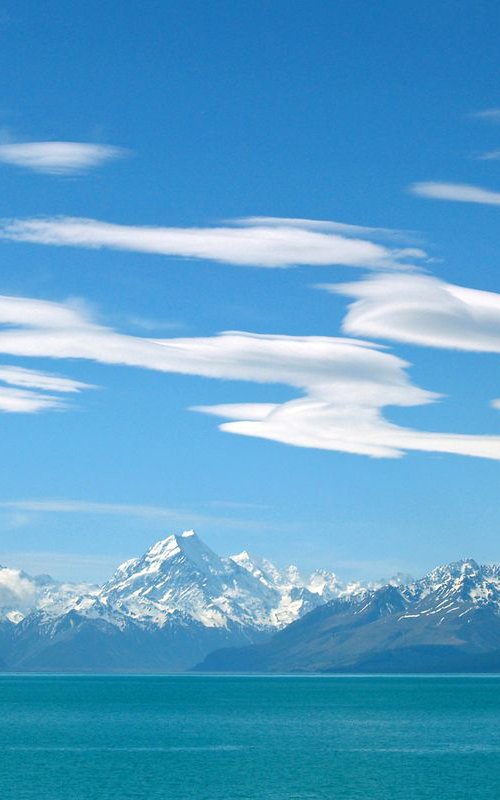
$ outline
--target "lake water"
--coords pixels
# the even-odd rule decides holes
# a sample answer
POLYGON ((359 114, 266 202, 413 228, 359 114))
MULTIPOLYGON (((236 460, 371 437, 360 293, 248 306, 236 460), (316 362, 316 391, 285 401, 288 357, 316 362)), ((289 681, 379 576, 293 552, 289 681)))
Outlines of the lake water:
POLYGON ((275 677, 135 676, 131 677, 81 676, 5 676, 0 677, 0 797, 4 800, 166 800, 392 800, 399 797, 408 800, 499 800, 500 790, 500 677, 275 677))

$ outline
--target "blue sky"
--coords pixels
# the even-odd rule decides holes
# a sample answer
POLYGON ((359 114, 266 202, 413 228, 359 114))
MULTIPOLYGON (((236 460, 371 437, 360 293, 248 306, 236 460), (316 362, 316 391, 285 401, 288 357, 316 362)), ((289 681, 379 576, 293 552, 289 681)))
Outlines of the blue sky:
POLYGON ((495 2, 253 2, 90 2, 83 4, 21 2, 0 4, 0 410, 2 465, 0 488, 0 562, 60 576, 102 579, 118 563, 170 532, 193 526, 219 553, 248 550, 307 568, 322 565, 347 576, 379 577, 400 570, 418 573, 438 563, 470 554, 483 561, 498 560, 500 428, 499 398, 500 288, 497 272, 500 204, 500 20, 495 2), (219 337, 226 330, 248 334, 219 337))

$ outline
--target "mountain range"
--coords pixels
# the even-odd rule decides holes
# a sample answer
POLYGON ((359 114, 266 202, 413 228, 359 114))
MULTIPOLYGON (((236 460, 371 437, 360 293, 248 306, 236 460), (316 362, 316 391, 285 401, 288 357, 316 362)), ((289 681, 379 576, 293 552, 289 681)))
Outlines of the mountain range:
POLYGON ((222 559, 202 542, 193 530, 156 542, 143 556, 123 563, 103 586, 60 583, 47 576, 32 577, 18 570, 0 567, 0 668, 19 670, 104 670, 186 670, 217 648, 258 642, 335 596, 360 590, 360 584, 344 585, 333 573, 318 570, 304 580, 293 565, 281 571, 266 559, 254 559, 246 552, 222 559))
POLYGON ((436 568, 422 579, 405 585, 389 585, 374 589, 363 589, 353 594, 335 598, 291 624, 264 643, 242 648, 224 649, 210 654, 197 668, 207 671, 310 672, 334 673, 427 672, 500 672, 500 566, 479 566, 472 558, 436 568))
POLYGON ((315 672, 500 671, 500 566, 480 566, 470 559, 439 567, 418 581, 402 576, 378 584, 344 583, 332 572, 319 569, 304 578, 294 565, 281 570, 265 559, 255 558, 245 551, 229 557, 219 557, 192 530, 157 541, 143 556, 124 562, 104 585, 59 582, 46 575, 32 577, 18 570, 0 566, 0 669, 20 671, 159 672, 195 669, 207 671, 315 672))

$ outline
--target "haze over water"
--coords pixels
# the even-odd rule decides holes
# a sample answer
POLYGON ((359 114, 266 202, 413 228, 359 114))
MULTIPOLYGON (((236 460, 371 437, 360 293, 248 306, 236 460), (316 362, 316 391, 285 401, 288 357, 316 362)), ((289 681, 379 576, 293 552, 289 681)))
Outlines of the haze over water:
POLYGON ((33 676, 5 675, 0 677, 0 757, 2 765, 1 792, 3 800, 103 800, 134 798, 192 800, 384 800, 401 796, 417 800, 469 800, 497 800, 500 781, 500 677, 491 676, 350 677, 168 676, 33 676))

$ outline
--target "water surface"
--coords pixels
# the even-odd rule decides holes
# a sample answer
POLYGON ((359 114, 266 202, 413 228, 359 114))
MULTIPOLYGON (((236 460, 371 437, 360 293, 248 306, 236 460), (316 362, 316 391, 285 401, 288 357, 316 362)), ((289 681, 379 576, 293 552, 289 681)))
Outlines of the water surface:
POLYGON ((3 800, 166 800, 388 800, 403 797, 407 800, 498 800, 500 793, 500 676, 355 677, 135 676, 26 676, 0 675, 0 795, 3 800))

